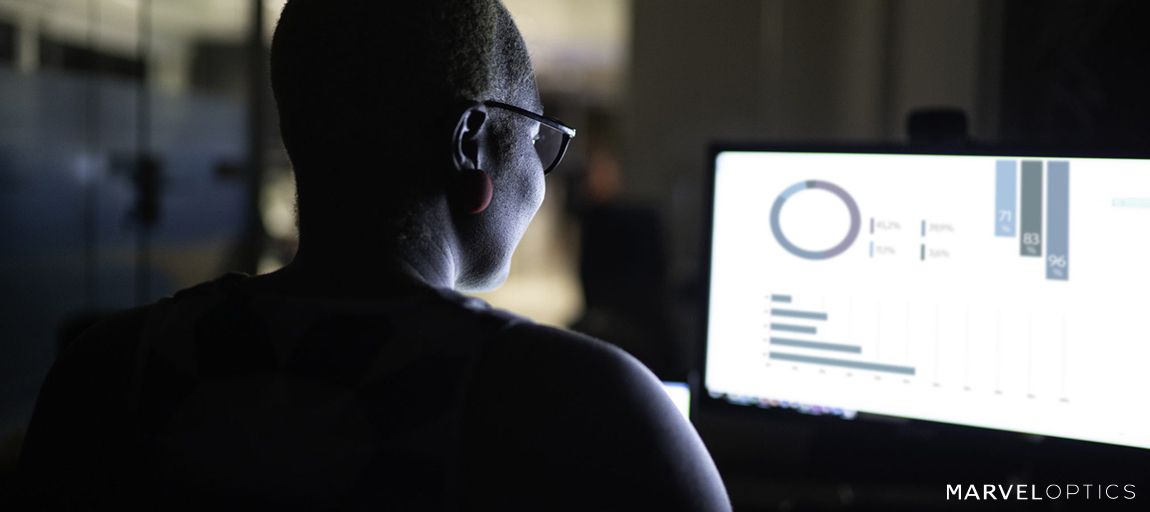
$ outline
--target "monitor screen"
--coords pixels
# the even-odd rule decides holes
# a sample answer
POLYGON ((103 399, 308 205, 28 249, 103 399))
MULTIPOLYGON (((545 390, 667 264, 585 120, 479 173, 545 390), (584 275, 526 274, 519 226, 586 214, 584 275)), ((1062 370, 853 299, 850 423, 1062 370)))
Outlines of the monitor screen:
POLYGON ((708 396, 740 404, 777 405, 843 414, 868 413, 1138 447, 1150 448, 1150 411, 1142 405, 1150 385, 1150 160, 1138 159, 840 152, 746 151, 717 151, 714 163, 707 326, 703 383, 708 396))

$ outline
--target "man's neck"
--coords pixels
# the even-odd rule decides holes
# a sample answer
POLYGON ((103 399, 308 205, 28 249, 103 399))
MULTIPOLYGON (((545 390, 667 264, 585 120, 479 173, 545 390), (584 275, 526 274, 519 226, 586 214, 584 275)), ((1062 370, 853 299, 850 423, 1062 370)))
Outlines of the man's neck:
POLYGON ((453 288, 457 276, 455 255, 448 244, 427 239, 409 240, 400 243, 374 244, 361 240, 344 243, 327 240, 313 240, 301 239, 300 247, 292 262, 277 272, 259 278, 269 291, 285 294, 332 298, 370 299, 414 293, 431 288, 453 288))

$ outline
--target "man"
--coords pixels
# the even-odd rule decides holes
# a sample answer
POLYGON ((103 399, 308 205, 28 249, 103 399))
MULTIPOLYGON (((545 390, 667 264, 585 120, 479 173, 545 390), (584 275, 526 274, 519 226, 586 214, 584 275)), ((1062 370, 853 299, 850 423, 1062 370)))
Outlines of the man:
POLYGON ((284 10, 272 46, 272 76, 284 141, 295 166, 301 246, 294 262, 276 273, 255 277, 229 275, 99 325, 87 332, 57 363, 43 388, 21 461, 37 501, 86 508, 217 508, 328 510, 724 510, 730 508, 716 469, 697 435, 675 410, 652 375, 631 357, 599 341, 499 312, 453 291, 496 287, 507 275, 511 254, 544 197, 544 174, 557 163, 574 131, 537 113, 542 109, 524 43, 509 15, 497 0, 434 0, 398 3, 363 0, 290 0, 284 10))

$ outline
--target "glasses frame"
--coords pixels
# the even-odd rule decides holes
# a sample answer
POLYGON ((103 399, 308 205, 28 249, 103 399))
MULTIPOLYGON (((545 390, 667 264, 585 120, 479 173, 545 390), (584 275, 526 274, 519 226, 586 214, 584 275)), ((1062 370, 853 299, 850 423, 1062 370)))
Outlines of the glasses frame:
POLYGON ((576 129, 573 128, 558 120, 514 105, 492 100, 482 101, 484 106, 502 109, 524 116, 559 132, 562 136, 559 150, 554 161, 544 167, 543 175, 546 175, 556 168, 563 159, 567 151, 571 141, 576 136, 576 129))

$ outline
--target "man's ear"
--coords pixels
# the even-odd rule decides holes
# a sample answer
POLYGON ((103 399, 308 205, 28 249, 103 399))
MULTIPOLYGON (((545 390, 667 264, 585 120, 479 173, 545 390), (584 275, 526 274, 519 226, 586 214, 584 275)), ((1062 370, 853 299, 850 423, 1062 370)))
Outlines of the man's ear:
POLYGON ((483 134, 488 118, 486 107, 478 103, 474 103, 467 107, 459 117, 454 128, 451 147, 454 166, 457 171, 472 170, 480 169, 480 150, 483 134))
POLYGON ((453 131, 452 146, 452 154, 456 175, 452 180, 449 191, 449 201, 454 211, 470 215, 480 214, 488 208, 493 195, 493 184, 489 174, 481 169, 480 154, 486 136, 485 127, 488 117, 486 107, 478 103, 473 103, 466 108, 460 116, 453 131))

